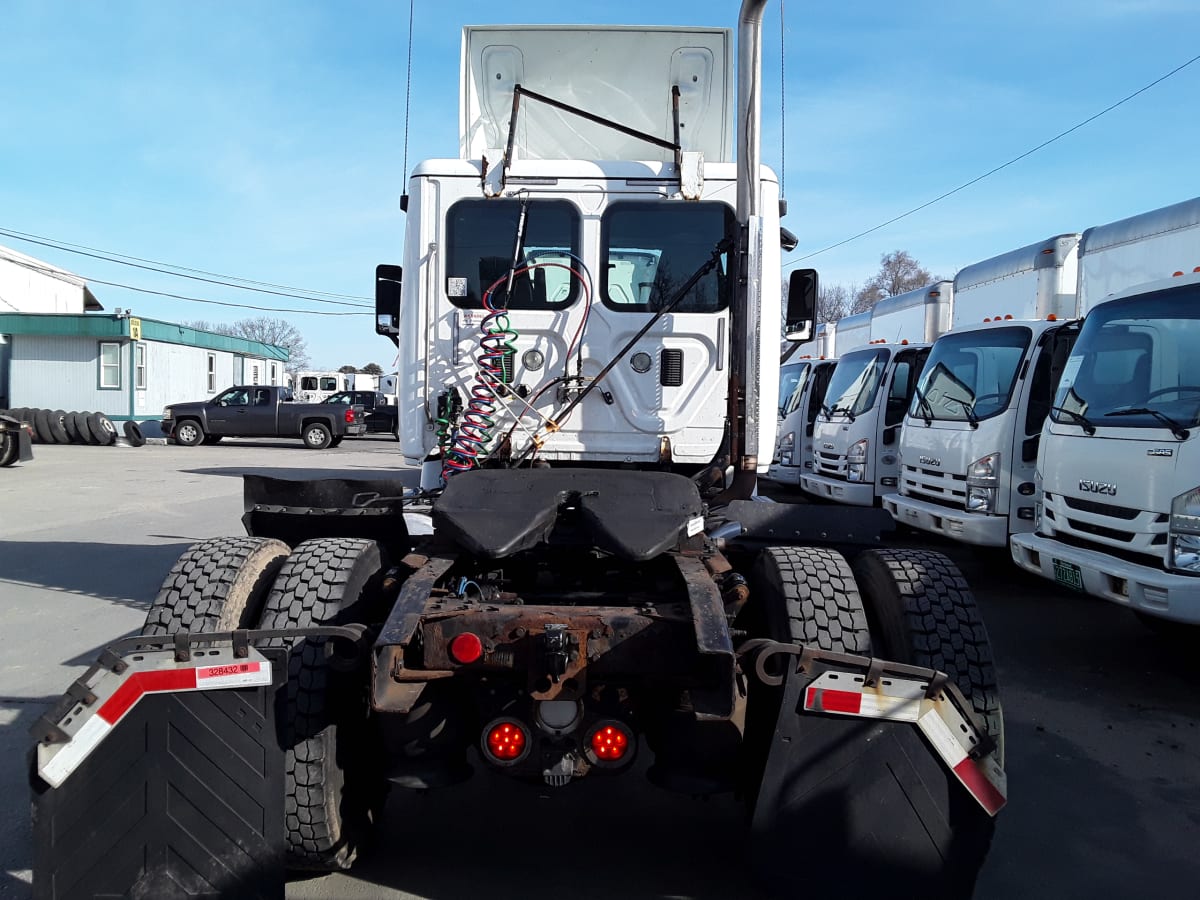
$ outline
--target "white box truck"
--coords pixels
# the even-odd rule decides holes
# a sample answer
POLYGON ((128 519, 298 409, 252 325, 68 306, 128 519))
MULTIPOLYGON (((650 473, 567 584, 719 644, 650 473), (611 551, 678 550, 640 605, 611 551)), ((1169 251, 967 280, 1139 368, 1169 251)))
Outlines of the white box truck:
POLYGON ((839 360, 830 380, 823 408, 817 416, 813 438, 813 472, 800 474, 801 489, 814 496, 859 506, 879 506, 883 495, 895 491, 899 474, 898 433, 932 341, 948 327, 953 284, 948 279, 880 301, 871 311, 838 321, 839 360), (863 316, 869 324, 870 344, 846 353, 843 338, 847 332, 860 333, 863 316))
POLYGON ((935 341, 906 417, 898 446, 901 464, 898 491, 883 496, 883 506, 900 523, 974 545, 1005 547, 1011 533, 1034 529, 1034 478, 1039 438, 1057 384, 1079 326, 1075 319, 1079 233, 1059 235, 966 267, 955 276, 950 331, 935 341))
POLYGON ((838 359, 815 358, 802 360, 804 371, 784 406, 775 453, 765 478, 778 483, 799 486, 801 474, 812 471, 814 454, 813 443, 816 416, 824 402, 829 383, 838 359))
POLYGON ((1061 379, 1042 437, 1037 466, 1041 496, 1034 533, 1013 535, 1010 545, 1013 560, 1021 567, 1074 589, 1124 605, 1151 621, 1200 622, 1200 198, 1087 230, 1081 239, 1079 296, 1091 305, 1061 379))

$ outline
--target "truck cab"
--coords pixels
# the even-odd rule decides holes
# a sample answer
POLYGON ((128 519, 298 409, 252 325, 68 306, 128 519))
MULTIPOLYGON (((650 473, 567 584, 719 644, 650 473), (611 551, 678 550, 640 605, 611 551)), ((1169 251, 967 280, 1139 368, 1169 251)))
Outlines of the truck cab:
POLYGON ((812 473, 814 460, 813 439, 817 414, 824 403, 829 383, 837 363, 837 359, 815 359, 806 361, 805 376, 797 384, 784 406, 775 453, 765 478, 778 483, 799 486, 802 473, 812 473))
POLYGON ((931 345, 917 345, 876 343, 847 353, 839 359, 828 384, 825 399, 816 418, 813 439, 813 465, 811 473, 800 473, 801 489, 815 496, 857 506, 879 506, 883 494, 895 489, 899 472, 898 441, 903 419, 931 345))
MULTIPOLYGON (((713 462, 724 440, 733 335, 730 304, 736 278, 724 240, 734 230, 739 180, 728 129, 733 99, 722 63, 733 53, 728 32, 716 28, 640 33, 641 50, 630 66, 666 65, 673 84, 687 85, 678 102, 680 154, 550 111, 534 100, 522 99, 508 152, 496 148, 513 115, 515 85, 549 81, 564 42, 579 41, 581 32, 552 27, 516 34, 512 29, 483 27, 466 30, 464 117, 475 125, 463 132, 463 158, 425 161, 416 167, 408 185, 406 234, 398 320, 400 439, 405 458, 414 463, 439 457, 447 474, 472 468, 484 458, 675 467, 690 473, 713 462), (497 397, 479 381, 490 371, 504 384, 497 397), (642 328, 675 297, 678 303, 646 331, 642 328), (633 344, 610 370, 606 367, 631 340, 633 344), (559 413, 580 396, 584 400, 559 419, 559 413), (603 375, 600 390, 587 387, 603 375)), ((757 174, 761 255, 755 255, 753 326, 780 321, 779 271, 779 184, 765 166, 757 174)), ((774 447, 779 370, 756 352, 748 364, 745 448, 764 473, 774 447)), ((628 122, 659 133, 673 124, 671 94, 647 68, 644 109, 661 109, 663 122, 628 122)), ((596 94, 588 110, 624 123, 630 114, 626 99, 596 94)), ((572 73, 553 71, 554 94, 570 97, 572 73)), ((590 75, 585 66, 576 73, 583 84, 590 75)))
POLYGON ((939 339, 933 347, 907 413, 902 434, 900 492, 884 495, 883 505, 898 522, 964 542, 984 546, 1006 546, 1010 533, 1032 530, 1034 517, 1034 475, 1040 435, 1057 377, 1063 368, 1078 326, 1052 322, 1001 322, 958 330, 939 339))
POLYGON ((1200 625, 1200 273, 1192 273, 1129 291, 1095 307, 1087 316, 1065 369, 1043 434, 1038 459, 1041 495, 1035 533, 1014 535, 1010 550, 1017 565, 1071 588, 1123 605, 1148 618, 1200 625))
POLYGON ((907 414, 900 439, 901 475, 897 491, 884 495, 883 506, 898 522, 955 540, 982 546, 1006 546, 1010 534, 1033 530, 1034 517, 1034 474, 1041 429, 1078 328, 1075 316, 1079 233, 1059 235, 963 268, 954 278, 952 330, 937 339, 907 414))

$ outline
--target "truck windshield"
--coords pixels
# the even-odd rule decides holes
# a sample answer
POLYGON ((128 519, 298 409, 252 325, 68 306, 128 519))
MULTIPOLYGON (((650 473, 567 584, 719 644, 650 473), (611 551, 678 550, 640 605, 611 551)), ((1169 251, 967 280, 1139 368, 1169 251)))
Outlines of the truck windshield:
POLYGON ((785 416, 794 410, 798 404, 810 371, 808 362, 784 366, 781 370, 780 377, 779 408, 781 416, 785 416))
POLYGON ((838 361, 826 393, 826 403, 830 416, 840 414, 856 417, 870 410, 874 405, 878 391, 890 354, 889 350, 881 348, 859 350, 847 354, 838 361))
POLYGON ((1015 382, 1032 337, 1032 331, 1023 325, 945 335, 936 341, 930 353, 919 386, 919 394, 915 394, 908 414, 916 418, 928 417, 941 420, 974 422, 1001 413, 1008 407, 1015 382))
POLYGON ((324 400, 323 403, 333 404, 354 405, 354 398, 352 393, 348 391, 344 391, 332 395, 324 400))
POLYGON ((1088 313, 1060 381, 1054 405, 1063 410, 1050 413, 1055 422, 1074 424, 1082 414, 1097 427, 1169 428, 1168 421, 1184 429, 1200 425, 1200 284, 1103 303, 1088 313))
MULTIPOLYGON (((722 202, 699 202, 631 201, 612 204, 605 213, 602 223, 601 295, 606 306, 620 312, 653 312, 667 304, 690 277, 707 261, 718 244, 732 229, 734 209, 722 202)), ((729 303, 730 283, 727 260, 724 255, 719 266, 700 280, 675 308, 675 312, 710 313, 724 309, 729 303)))

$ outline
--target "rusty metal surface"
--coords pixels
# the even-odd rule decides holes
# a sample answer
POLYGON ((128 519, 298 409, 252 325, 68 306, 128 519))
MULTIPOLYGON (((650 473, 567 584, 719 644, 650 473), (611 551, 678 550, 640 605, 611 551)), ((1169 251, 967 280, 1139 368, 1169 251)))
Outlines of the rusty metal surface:
POLYGON ((377 650, 390 645, 407 646, 418 626, 435 583, 453 566, 454 559, 445 557, 431 557, 424 565, 405 581, 375 644, 377 650))
POLYGON ((689 556, 677 555, 673 557, 686 584, 697 649, 703 661, 699 681, 708 687, 694 689, 691 693, 692 704, 698 719, 727 719, 733 714, 735 687, 733 675, 735 664, 724 601, 718 588, 704 562, 689 556))

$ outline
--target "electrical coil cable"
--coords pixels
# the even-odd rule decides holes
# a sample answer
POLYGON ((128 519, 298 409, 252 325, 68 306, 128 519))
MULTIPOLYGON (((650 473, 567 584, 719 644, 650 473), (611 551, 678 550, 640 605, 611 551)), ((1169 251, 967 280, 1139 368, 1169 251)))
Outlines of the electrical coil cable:
MULTIPOLYGON (((461 421, 454 433, 443 461, 442 478, 447 480, 454 475, 477 467, 489 452, 489 446, 496 423, 496 409, 502 402, 498 395, 505 385, 505 362, 515 357, 519 332, 512 326, 507 307, 496 301, 496 289, 510 278, 507 274, 491 284, 483 293, 482 302, 486 314, 480 322, 479 348, 475 357, 476 368, 461 421)), ((520 276, 536 269, 563 268, 580 281, 585 294, 585 304, 590 307, 591 293, 587 281, 581 272, 562 263, 545 262, 526 265, 514 271, 513 276, 520 276)), ((521 413, 514 415, 519 423, 521 413)))
POLYGON ((443 408, 436 420, 437 432, 436 430, 439 454, 444 458, 450 448, 455 420, 461 408, 461 402, 457 390, 451 390, 446 396, 443 408))

